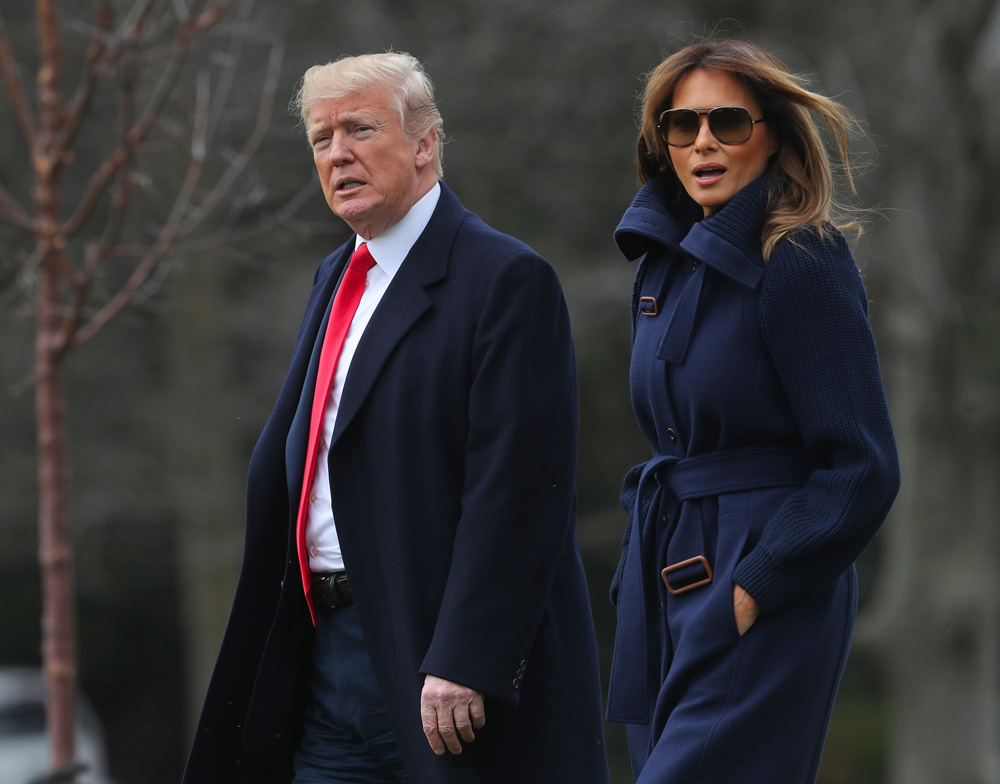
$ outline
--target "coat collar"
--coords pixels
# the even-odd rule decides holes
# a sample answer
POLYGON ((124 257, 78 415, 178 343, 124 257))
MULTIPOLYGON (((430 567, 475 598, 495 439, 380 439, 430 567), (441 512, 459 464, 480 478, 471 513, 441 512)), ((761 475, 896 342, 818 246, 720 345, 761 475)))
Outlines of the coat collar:
POLYGON ((427 288, 446 277, 452 245, 456 234, 467 213, 452 191, 442 183, 440 199, 428 224, 407 255, 374 313, 359 343, 344 387, 331 444, 335 443, 361 406, 386 360, 401 339, 432 304, 427 288))
MULTIPOLYGON (((467 213, 453 192, 442 183, 442 192, 430 221, 407 255, 382 298, 363 335, 354 356, 340 402, 331 448, 360 409, 388 357, 402 338, 432 304, 427 288, 446 277, 452 243, 467 213)), ((336 287, 355 247, 355 237, 328 257, 320 267, 310 296, 285 388, 297 396, 297 408, 290 422, 286 442, 286 471, 290 498, 297 500, 301 491, 312 401, 321 343, 336 287)), ((293 507, 292 528, 294 532, 295 511, 293 507)))
POLYGON ((667 188, 667 174, 662 174, 646 183, 624 215, 615 233, 615 241, 624 256, 631 262, 658 246, 695 258, 748 288, 755 288, 761 280, 764 267, 760 238, 772 176, 766 174, 743 189, 721 210, 706 218, 702 218, 703 210, 684 193, 680 199, 672 199, 667 188))

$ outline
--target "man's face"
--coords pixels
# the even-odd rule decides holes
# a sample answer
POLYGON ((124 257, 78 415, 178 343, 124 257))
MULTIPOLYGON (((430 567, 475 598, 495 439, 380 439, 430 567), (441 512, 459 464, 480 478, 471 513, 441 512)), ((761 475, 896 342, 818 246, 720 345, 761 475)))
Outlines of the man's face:
POLYGON ((372 239, 396 224, 438 179, 432 162, 436 148, 436 134, 430 133, 422 139, 412 140, 405 134, 389 88, 379 85, 360 93, 351 93, 343 97, 318 99, 308 113, 307 134, 326 199, 332 211, 364 239, 372 239))

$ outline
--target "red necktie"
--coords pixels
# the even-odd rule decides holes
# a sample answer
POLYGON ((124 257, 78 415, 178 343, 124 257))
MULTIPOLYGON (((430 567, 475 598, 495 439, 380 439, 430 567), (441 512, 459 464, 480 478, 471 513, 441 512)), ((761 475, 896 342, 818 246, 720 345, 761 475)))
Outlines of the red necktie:
POLYGON ((321 351, 312 408, 305 469, 297 519, 297 546, 304 591, 315 624, 315 618, 311 594, 311 574, 306 543, 306 525, 309 507, 309 498, 314 477, 325 412, 331 391, 335 372, 347 333, 357 309, 365 287, 367 273, 376 263, 364 242, 354 252, 335 295, 321 351))

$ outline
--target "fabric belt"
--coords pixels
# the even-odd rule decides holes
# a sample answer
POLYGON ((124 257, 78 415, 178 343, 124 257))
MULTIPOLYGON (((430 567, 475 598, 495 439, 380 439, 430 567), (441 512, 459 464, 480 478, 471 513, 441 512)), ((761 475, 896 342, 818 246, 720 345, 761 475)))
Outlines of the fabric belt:
POLYGON ((311 572, 311 591, 316 607, 330 610, 351 605, 354 602, 350 585, 346 571, 336 571, 338 572, 325 573, 311 572))
POLYGON ((803 485, 810 474, 810 460, 801 448, 786 446, 761 446, 716 452, 688 458, 658 455, 645 464, 639 477, 636 499, 631 509, 623 543, 623 557, 612 586, 612 595, 616 598, 618 626, 609 686, 607 716, 612 721, 645 724, 649 721, 651 706, 649 692, 650 679, 658 679, 659 661, 649 655, 648 638, 656 633, 660 622, 657 582, 660 578, 658 570, 646 562, 653 544, 663 493, 668 493, 677 501, 769 487, 803 485), (621 656, 623 648, 638 656, 621 656))

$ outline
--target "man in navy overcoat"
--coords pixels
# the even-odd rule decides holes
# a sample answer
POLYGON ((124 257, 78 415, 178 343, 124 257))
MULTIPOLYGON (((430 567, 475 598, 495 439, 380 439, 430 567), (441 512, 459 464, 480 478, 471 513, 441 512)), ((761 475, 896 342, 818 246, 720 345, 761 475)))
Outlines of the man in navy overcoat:
POLYGON ((249 470, 245 553, 232 613, 185 771, 184 784, 210 784, 410 781, 419 784, 602 784, 608 781, 593 623, 575 531, 576 377, 567 308, 554 270, 526 245, 483 224, 440 181, 442 130, 428 79, 414 58, 396 53, 350 58, 307 71, 301 94, 301 110, 327 202, 357 235, 324 260, 317 271, 285 383, 253 454, 249 470), (320 449, 316 483, 303 491, 310 416, 320 350, 333 297, 354 249, 367 240, 375 262, 340 358, 320 449), (322 574, 330 535, 299 504, 324 496, 344 568, 322 574), (367 726, 376 713, 388 721, 377 733, 367 726), (357 637, 362 659, 343 651, 357 637), (336 585, 332 600, 320 588, 336 585))

